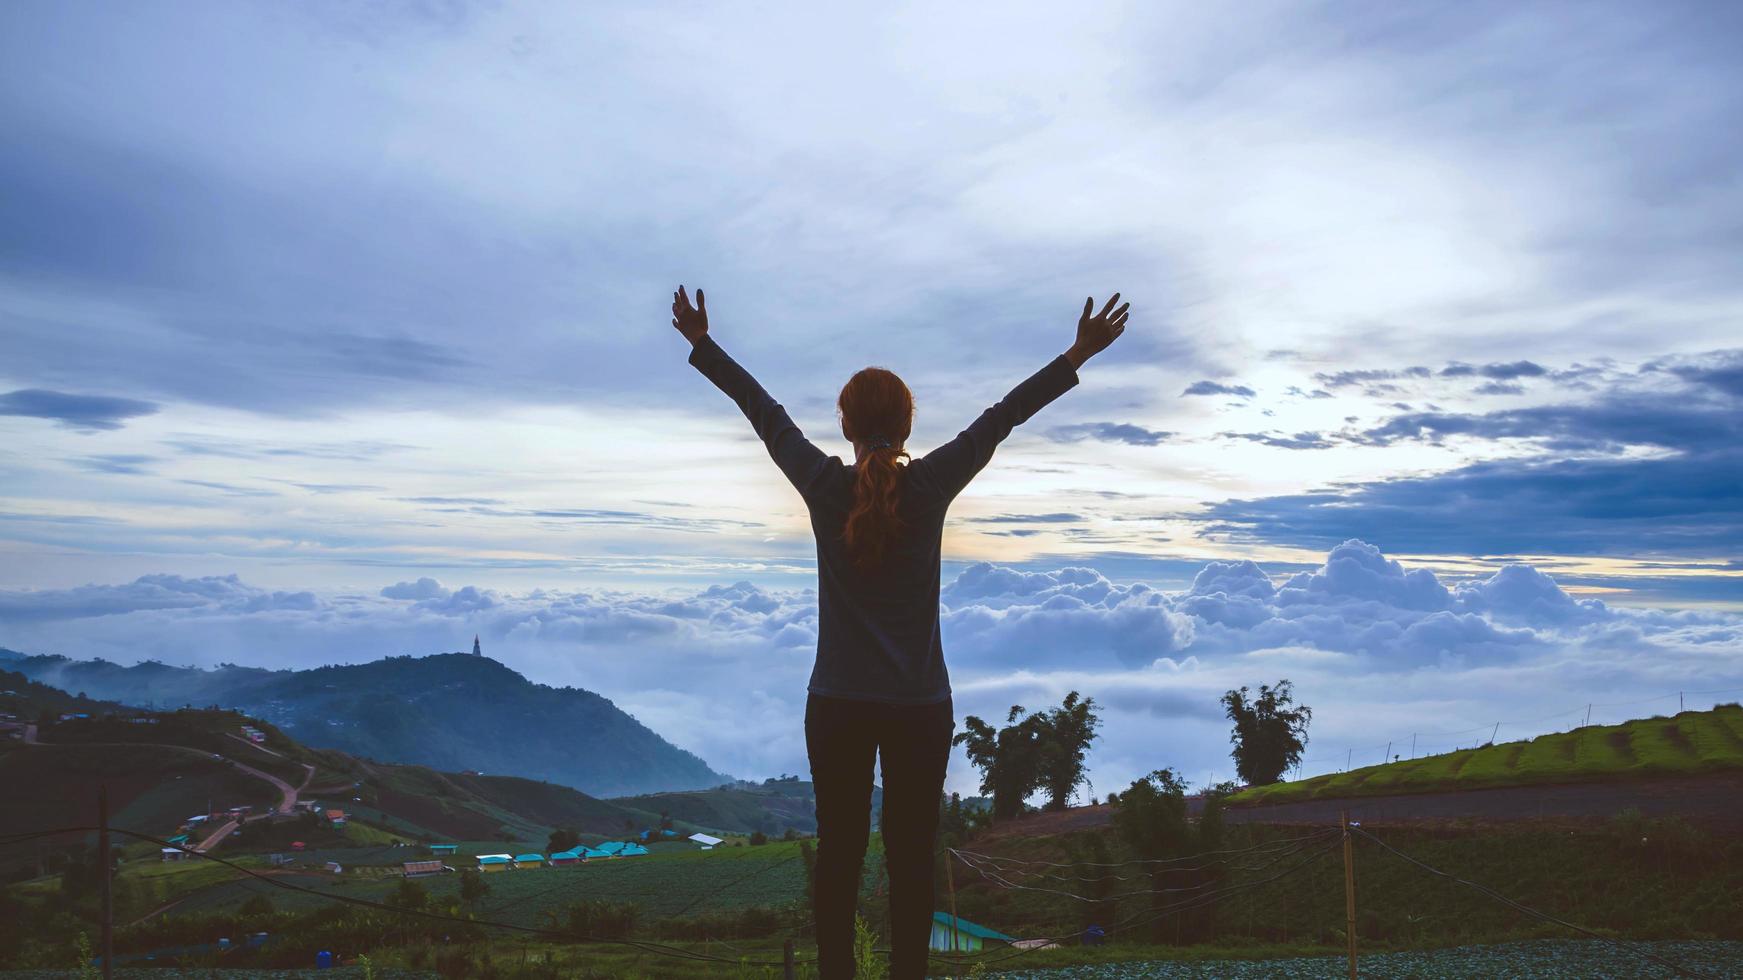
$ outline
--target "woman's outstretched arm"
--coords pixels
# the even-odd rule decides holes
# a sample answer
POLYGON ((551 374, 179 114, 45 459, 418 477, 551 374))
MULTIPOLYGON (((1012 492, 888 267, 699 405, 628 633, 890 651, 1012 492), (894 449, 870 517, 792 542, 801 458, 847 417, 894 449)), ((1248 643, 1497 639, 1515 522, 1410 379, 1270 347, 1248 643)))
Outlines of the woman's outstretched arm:
POLYGON ((927 474, 945 499, 952 499, 987 465, 999 443, 1036 412, 1078 383, 1077 370, 1091 357, 1105 349, 1124 332, 1130 303, 1114 308, 1120 297, 1116 292, 1100 312, 1092 317, 1093 299, 1088 298, 1071 347, 992 406, 950 442, 940 446, 913 465, 927 474))
POLYGON ((698 289, 696 306, 692 307, 681 285, 673 297, 673 325, 694 346, 688 361, 738 404, 767 448, 771 457, 803 497, 809 499, 811 489, 826 471, 828 457, 808 440, 786 412, 748 372, 727 355, 709 335, 704 291, 698 289))

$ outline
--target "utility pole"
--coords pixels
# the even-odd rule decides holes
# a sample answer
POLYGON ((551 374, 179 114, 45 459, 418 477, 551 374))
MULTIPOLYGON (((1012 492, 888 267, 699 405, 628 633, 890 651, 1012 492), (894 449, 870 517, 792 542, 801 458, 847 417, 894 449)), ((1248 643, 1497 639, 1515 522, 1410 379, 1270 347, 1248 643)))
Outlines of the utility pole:
POLYGON ((1383 759, 1383 764, 1392 762, 1392 754, 1391 752, 1392 744, 1389 740, 1385 755, 1383 759))
POLYGON ((1349 977, 1354 980, 1358 977, 1357 960, 1355 879, 1354 874, 1352 839, 1346 811, 1339 811, 1343 834, 1343 849, 1346 901, 1346 927, 1348 950, 1348 965, 1349 977))
POLYGON ((1684 697, 1684 693, 1679 690, 1679 714, 1685 710, 1684 697))
POLYGON ((100 939, 102 962, 102 975, 107 980, 112 977, 113 959, 113 913, 112 890, 112 866, 108 828, 108 810, 106 784, 101 784, 99 790, 99 858, 102 884, 101 891, 101 930, 100 939))
POLYGON ((1345 772, 1349 771, 1353 760, 1353 748, 1347 750, 1346 757, 1346 765, 1345 772))
POLYGON ((1494 744, 1495 740, 1498 735, 1499 722, 1497 722, 1492 733, 1490 744, 1494 744))
POLYGON ((1589 724, 1592 705, 1588 703, 1588 708, 1585 716, 1585 720, 1582 727, 1587 727, 1589 724))
POLYGON ((1413 733, 1411 743, 1411 757, 1414 759, 1416 748, 1417 733, 1413 733))

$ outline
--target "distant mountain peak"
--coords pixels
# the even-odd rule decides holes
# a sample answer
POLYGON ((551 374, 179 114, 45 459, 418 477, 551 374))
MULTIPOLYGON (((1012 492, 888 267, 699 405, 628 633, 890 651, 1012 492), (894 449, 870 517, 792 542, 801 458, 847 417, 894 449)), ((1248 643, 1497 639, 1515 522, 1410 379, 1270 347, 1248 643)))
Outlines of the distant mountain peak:
POLYGON ((401 655, 355 664, 333 664, 302 670, 277 670, 228 664, 212 669, 173 666, 149 661, 126 667, 100 660, 78 661, 59 656, 23 657, 8 665, 36 681, 128 704, 161 707, 185 704, 234 706, 272 723, 311 747, 333 748, 381 761, 413 764, 451 771, 468 769, 523 776, 567 785, 597 797, 709 788, 731 780, 693 754, 675 747, 600 694, 584 689, 538 684, 492 658, 456 652, 419 656, 401 655))

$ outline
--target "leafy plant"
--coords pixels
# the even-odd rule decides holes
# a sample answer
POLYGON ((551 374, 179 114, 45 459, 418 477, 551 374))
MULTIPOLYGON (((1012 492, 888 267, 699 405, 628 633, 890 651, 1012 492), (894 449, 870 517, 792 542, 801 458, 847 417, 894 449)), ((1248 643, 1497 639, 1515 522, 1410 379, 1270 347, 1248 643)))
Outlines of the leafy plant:
POLYGON ((84 932, 79 932, 75 942, 75 950, 77 958, 77 976, 82 980, 94 980, 100 975, 98 970, 93 964, 92 950, 88 937, 84 932))
POLYGON ((855 966, 855 976, 861 980, 885 980, 888 976, 888 964, 876 951, 876 933, 863 918, 856 916, 853 955, 855 966))

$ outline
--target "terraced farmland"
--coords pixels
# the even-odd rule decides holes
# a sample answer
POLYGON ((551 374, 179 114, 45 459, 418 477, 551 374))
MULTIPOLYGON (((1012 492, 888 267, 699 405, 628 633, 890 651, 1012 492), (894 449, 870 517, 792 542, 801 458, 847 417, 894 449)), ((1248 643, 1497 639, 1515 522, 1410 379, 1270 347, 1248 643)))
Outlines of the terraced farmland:
MULTIPOLYGON (((527 926, 547 925, 543 911, 590 899, 635 903, 651 918, 744 908, 783 906, 803 899, 804 873, 797 844, 776 842, 760 847, 724 848, 711 851, 669 850, 642 857, 592 861, 580 866, 509 871, 486 876, 491 891, 476 909, 481 918, 527 926)), ((324 893, 383 902, 402 878, 387 871, 401 861, 424 856, 421 849, 358 849, 313 856, 309 862, 350 857, 357 863, 338 876, 317 871, 279 874, 280 880, 324 893), (364 862, 381 867, 382 874, 376 875, 364 862)), ((316 909, 328 903, 319 896, 294 892, 241 876, 202 888, 173 907, 176 915, 218 911, 235 907, 252 895, 261 893, 282 910, 316 909)), ((458 896, 459 874, 419 879, 433 897, 444 901, 458 896)), ((871 869, 881 857, 873 853, 866 862, 871 869)), ((469 867, 464 857, 454 867, 469 867)))
POLYGON ((1230 800, 1236 805, 1286 803, 1322 798, 1348 797, 1709 772, 1743 769, 1743 707, 1727 705, 1706 711, 1631 721, 1620 725, 1592 726, 1565 733, 1547 734, 1528 741, 1509 742, 1248 789, 1230 800))

